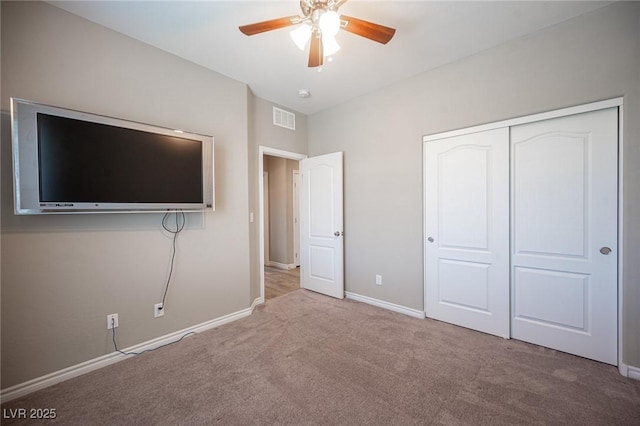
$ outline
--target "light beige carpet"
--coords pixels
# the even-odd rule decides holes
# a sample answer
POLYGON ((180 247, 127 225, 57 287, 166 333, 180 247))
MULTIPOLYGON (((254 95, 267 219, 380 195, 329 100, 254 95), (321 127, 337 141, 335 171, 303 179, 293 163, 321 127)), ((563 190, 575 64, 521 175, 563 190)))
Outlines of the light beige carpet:
MULTIPOLYGON (((2 405, 3 411, 19 408, 56 408, 57 418, 45 424, 149 424, 210 424, 233 425, 269 424, 322 425, 365 425, 464 424, 509 425, 526 424, 549 425, 640 425, 640 382, 621 377, 615 367, 517 341, 498 338, 432 320, 420 320, 352 301, 340 301, 302 290, 269 301, 248 318, 187 338, 179 344, 138 356, 2 405)), ((3 424, 30 423, 3 419, 3 424)))

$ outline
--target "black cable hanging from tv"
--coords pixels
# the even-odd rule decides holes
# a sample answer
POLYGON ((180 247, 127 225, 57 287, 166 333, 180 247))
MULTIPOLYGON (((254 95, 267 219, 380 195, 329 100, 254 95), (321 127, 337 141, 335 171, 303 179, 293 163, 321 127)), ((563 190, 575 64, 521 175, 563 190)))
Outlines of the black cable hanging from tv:
POLYGON ((164 230, 172 234, 173 234, 172 243, 170 266, 169 274, 166 283, 161 305, 158 309, 164 310, 165 306, 165 302, 171 279, 173 273, 175 256, 176 254, 176 242, 178 234, 184 229, 186 222, 186 218, 184 212, 180 210, 171 211, 167 210, 164 215, 162 221, 162 226, 164 230), (170 228, 167 221, 172 211, 175 215, 175 229, 170 228))

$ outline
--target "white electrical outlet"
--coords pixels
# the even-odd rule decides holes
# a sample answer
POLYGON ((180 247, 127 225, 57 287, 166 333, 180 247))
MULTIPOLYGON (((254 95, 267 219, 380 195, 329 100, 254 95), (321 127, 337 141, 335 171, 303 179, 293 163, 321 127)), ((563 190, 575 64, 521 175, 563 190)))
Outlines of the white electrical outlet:
POLYGON ((158 303, 154 305, 154 318, 156 318, 164 316, 164 312, 163 305, 162 303, 158 303))
POLYGON ((375 277, 375 281, 376 285, 382 285, 382 275, 377 274, 375 277))
POLYGON ((118 315, 116 312, 115 314, 111 314, 107 315, 107 329, 109 330, 118 327, 118 315))

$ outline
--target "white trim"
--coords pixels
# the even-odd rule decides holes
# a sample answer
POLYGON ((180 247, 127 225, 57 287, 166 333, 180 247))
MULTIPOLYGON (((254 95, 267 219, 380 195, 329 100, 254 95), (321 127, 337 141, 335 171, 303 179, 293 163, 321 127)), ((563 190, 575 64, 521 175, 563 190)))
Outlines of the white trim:
POLYGON ((277 149, 264 146, 260 145, 259 148, 259 152, 260 156, 264 155, 268 155, 278 157, 295 160, 299 160, 306 159, 308 155, 277 149))
MULTIPOLYGON (((618 368, 622 375, 636 378, 640 372, 636 367, 628 367, 622 362, 623 352, 623 340, 624 322, 622 309, 624 304, 623 246, 623 240, 624 236, 623 227, 624 222, 623 217, 623 161, 624 157, 623 140, 623 109, 624 97, 619 97, 606 100, 520 117, 487 124, 423 136, 423 258, 426 252, 426 198, 425 194, 426 188, 426 154, 425 143, 431 141, 504 127, 509 127, 549 119, 562 117, 614 107, 618 107, 618 249, 618 368)), ((426 306, 426 268, 423 268, 424 306, 426 306)), ((422 259, 426 266, 426 258, 422 259)))
POLYGON ((272 261, 268 261, 267 263, 266 261, 266 266, 274 267, 275 268, 285 270, 289 270, 294 269, 297 267, 293 264, 285 264, 277 262, 272 261))
POLYGON ((270 202, 269 179, 269 171, 264 171, 262 175, 263 179, 262 182, 262 186, 261 190, 263 195, 263 203, 262 207, 264 216, 264 229, 262 233, 264 237, 264 243, 263 247, 264 251, 264 258, 266 263, 270 262, 270 213, 270 207, 269 200, 270 202))
POLYGON ((640 368, 631 366, 627 366, 627 377, 636 380, 640 380, 640 368))
POLYGON ((427 249, 427 237, 426 233, 427 225, 427 204, 426 200, 427 182, 427 163, 426 144, 427 140, 423 136, 422 151, 423 149, 422 158, 423 165, 422 168, 423 175, 422 180, 423 187, 422 191, 423 201, 422 205, 423 209, 422 231, 423 267, 423 307, 426 319, 428 317, 427 306, 427 290, 426 292, 427 284, 427 255, 426 257, 427 249))
POLYGON ((425 312, 400 305, 395 304, 381 300, 365 296, 350 292, 345 292, 345 296, 349 299, 364 303, 385 309, 420 319, 425 319, 425 312))
POLYGON ((258 185, 259 191, 259 263, 260 287, 260 299, 265 300, 265 295, 264 284, 265 280, 264 273, 265 260, 264 245, 264 195, 263 191, 264 185, 263 179, 264 165, 264 155, 268 155, 300 161, 307 158, 307 155, 277 149, 264 146, 259 146, 258 169, 258 173, 259 181, 258 185))
POLYGON ((628 366, 625 364, 621 362, 619 362, 618 366, 618 370, 621 375, 627 377, 628 377, 628 366))
MULTIPOLYGON (((623 113, 624 111, 621 97, 621 102, 618 108, 618 257, 617 255, 618 263, 618 365, 623 365, 623 340, 624 322, 623 318, 624 294, 623 255, 624 239, 624 235, 623 228, 624 224, 623 215, 623 208, 624 204, 623 199, 623 161, 624 157, 623 134, 623 113)), ((640 376, 635 377, 640 380, 640 376)), ((630 377, 627 373, 625 376, 630 377)))
POLYGON ((250 308, 252 314, 253 312, 257 306, 262 304, 265 302, 264 298, 260 298, 260 297, 254 300, 250 308))
MULTIPOLYGON (((113 351, 112 353, 51 373, 5 389, 0 391, 0 402, 4 403, 28 394, 107 366, 121 361, 135 355, 123 355, 113 351)), ((156 348, 173 342, 187 333, 199 333, 251 315, 251 309, 247 308, 242 310, 165 335, 139 344, 123 349, 122 352, 139 352, 156 348)))
POLYGON ((299 190, 300 176, 300 170, 292 170, 292 185, 293 215, 292 213, 293 221, 293 255, 294 267, 300 266, 300 228, 299 224, 300 220, 299 190))
POLYGON ((636 380, 640 380, 640 368, 632 366, 627 365, 621 362, 620 362, 618 366, 619 373, 623 376, 636 380))
POLYGON ((606 100, 555 110, 505 120, 476 126, 423 136, 423 142, 441 139, 489 130, 505 127, 512 127, 517 125, 556 118, 615 107, 620 107, 623 103, 623 98, 619 97, 606 100))

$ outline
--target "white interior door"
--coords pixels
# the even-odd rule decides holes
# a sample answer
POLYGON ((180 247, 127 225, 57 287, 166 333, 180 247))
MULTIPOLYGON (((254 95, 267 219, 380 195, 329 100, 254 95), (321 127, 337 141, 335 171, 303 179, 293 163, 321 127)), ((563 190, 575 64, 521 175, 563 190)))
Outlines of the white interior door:
POLYGON ((508 128, 492 130, 427 142, 425 149, 425 304, 427 317, 436 319, 507 338, 509 334, 509 139, 508 128))
POLYGON ((512 337, 611 364, 617 363, 617 108, 591 112, 516 126, 511 129, 512 157, 512 337))
POLYGON ((300 192, 301 272, 301 287, 337 298, 344 299, 343 234, 343 156, 341 152, 300 160, 300 175, 301 183, 300 192))

